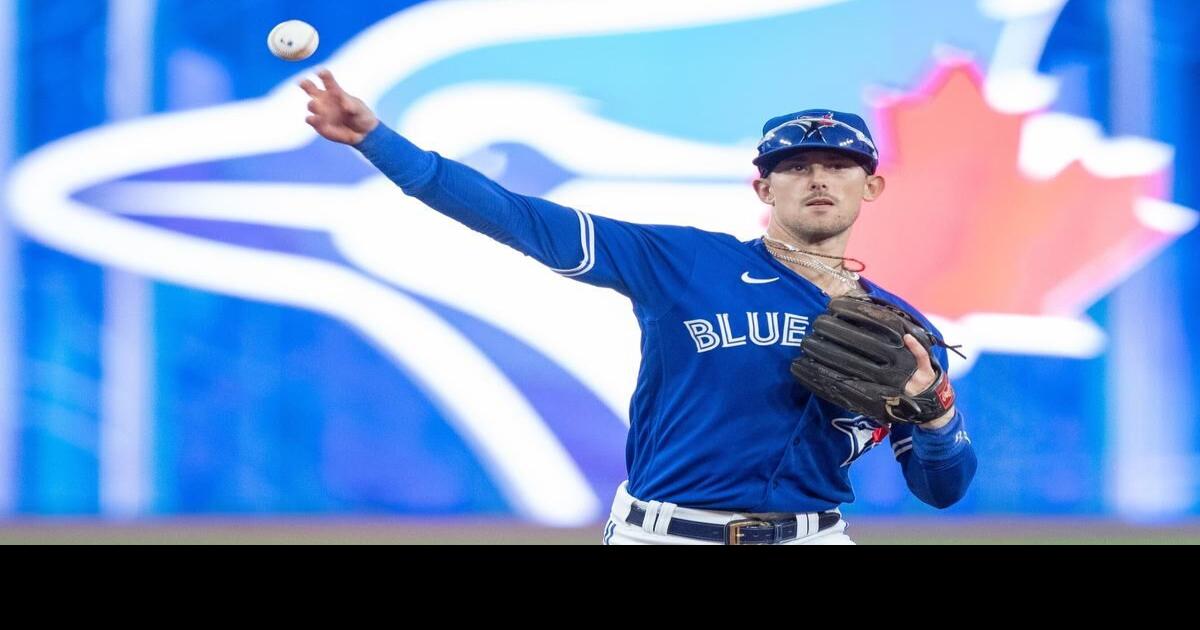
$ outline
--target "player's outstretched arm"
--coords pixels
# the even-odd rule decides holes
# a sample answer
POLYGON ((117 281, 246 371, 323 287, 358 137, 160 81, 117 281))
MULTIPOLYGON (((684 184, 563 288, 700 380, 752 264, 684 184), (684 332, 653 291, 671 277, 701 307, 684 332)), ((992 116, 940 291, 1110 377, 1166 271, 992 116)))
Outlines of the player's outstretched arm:
POLYGON ((643 226, 590 215, 543 199, 514 193, 470 167, 420 148, 382 123, 363 101, 347 93, 327 69, 318 73, 324 89, 305 79, 299 86, 310 96, 308 122, 323 138, 352 146, 404 192, 437 211, 473 229, 538 260, 559 274, 594 285, 612 288, 632 298, 650 310, 668 302, 671 294, 661 288, 687 277, 695 257, 694 247, 676 253, 661 235, 643 226))
POLYGON ((317 72, 324 90, 306 78, 299 85, 309 97, 307 122, 325 139, 354 147, 407 194, 417 198, 430 207, 473 229, 532 256, 549 265, 569 267, 581 258, 580 213, 543 200, 516 195, 474 170, 416 146, 383 124, 365 102, 347 92, 327 68, 317 72))
POLYGON ((379 125, 379 120, 368 106, 360 99, 345 92, 335 79, 331 71, 326 69, 318 72, 325 89, 318 88, 311 80, 305 79, 298 84, 310 97, 308 108, 311 113, 305 121, 323 137, 332 141, 353 146, 361 143, 369 133, 379 125))

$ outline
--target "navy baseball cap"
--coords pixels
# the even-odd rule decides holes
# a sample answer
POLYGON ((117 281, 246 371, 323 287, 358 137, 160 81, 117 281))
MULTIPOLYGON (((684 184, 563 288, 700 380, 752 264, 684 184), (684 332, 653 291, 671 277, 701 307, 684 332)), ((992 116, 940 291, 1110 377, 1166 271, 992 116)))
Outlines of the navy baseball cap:
POLYGON ((753 161, 764 177, 783 159, 798 151, 818 149, 845 153, 860 163, 868 173, 874 174, 878 165, 878 153, 865 121, 858 115, 822 109, 811 109, 772 118, 763 125, 763 137, 758 146, 758 155, 753 161))

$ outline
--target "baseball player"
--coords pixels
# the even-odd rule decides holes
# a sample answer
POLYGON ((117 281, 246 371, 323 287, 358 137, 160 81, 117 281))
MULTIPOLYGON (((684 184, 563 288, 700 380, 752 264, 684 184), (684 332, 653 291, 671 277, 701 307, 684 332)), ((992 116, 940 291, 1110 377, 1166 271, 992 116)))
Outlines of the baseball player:
POLYGON ((541 262, 565 277, 614 290, 631 299, 642 333, 642 362, 632 400, 626 454, 628 479, 619 486, 601 540, 606 544, 850 544, 838 506, 853 499, 848 465, 887 437, 909 488, 921 501, 942 509, 961 499, 976 471, 976 457, 949 388, 946 351, 934 326, 912 307, 847 267, 843 254, 862 204, 884 193, 885 179, 875 173, 879 159, 868 129, 859 116, 825 110, 808 110, 768 120, 755 162, 761 175, 752 185, 760 200, 773 207, 765 235, 750 241, 688 227, 638 224, 618 221, 511 192, 464 165, 419 148, 383 124, 362 101, 346 93, 328 70, 320 71, 323 89, 307 79, 299 84, 310 97, 308 122, 324 138, 354 147, 405 192, 434 209, 541 262), (928 345, 905 333, 901 348, 913 368, 904 373, 903 395, 887 397, 890 416, 897 400, 935 391, 935 411, 922 410, 924 424, 882 421, 829 402, 798 382, 788 370, 827 309, 846 296, 893 303, 939 343, 928 345))

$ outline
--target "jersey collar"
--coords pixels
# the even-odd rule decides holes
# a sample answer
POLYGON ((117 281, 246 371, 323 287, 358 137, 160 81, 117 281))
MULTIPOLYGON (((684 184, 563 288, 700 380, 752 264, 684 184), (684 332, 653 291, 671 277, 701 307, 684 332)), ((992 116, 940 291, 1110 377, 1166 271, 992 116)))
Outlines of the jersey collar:
MULTIPOLYGON (((821 294, 825 299, 829 299, 829 295, 809 279, 796 272, 770 254, 766 247, 762 237, 750 241, 744 242, 762 258, 766 259, 768 263, 786 272, 788 276, 796 279, 803 285, 821 294)), ((878 296, 879 287, 860 273, 859 281, 868 295, 878 296)))

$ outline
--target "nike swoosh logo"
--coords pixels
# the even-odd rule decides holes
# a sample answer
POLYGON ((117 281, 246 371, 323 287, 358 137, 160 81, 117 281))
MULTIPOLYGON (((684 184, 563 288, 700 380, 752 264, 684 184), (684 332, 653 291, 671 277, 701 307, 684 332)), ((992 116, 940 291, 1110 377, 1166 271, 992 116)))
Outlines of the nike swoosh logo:
POLYGON ((749 284, 764 284, 776 281, 779 277, 764 279, 752 278, 749 274, 749 272, 744 272, 741 277, 742 281, 749 284))

